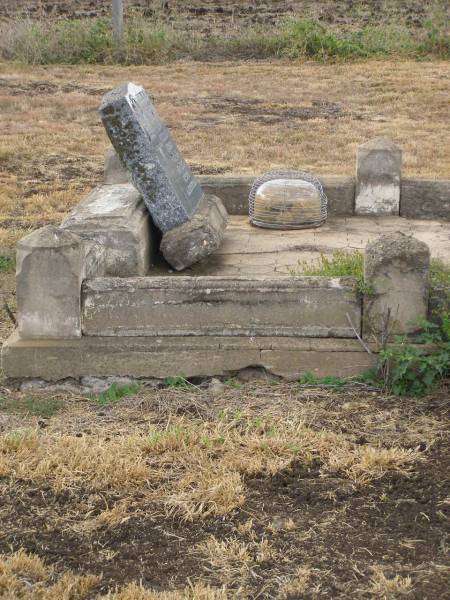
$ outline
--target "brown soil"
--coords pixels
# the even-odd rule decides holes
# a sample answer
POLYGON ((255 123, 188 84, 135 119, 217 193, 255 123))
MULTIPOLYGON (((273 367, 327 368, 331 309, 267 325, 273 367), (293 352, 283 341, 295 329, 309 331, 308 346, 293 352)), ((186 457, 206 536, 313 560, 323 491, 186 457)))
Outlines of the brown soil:
MULTIPOLYGON (((141 14, 150 18, 157 18, 173 24, 186 23, 197 31, 205 33, 260 25, 266 26, 275 24, 282 18, 292 15, 301 15, 316 18, 325 23, 342 26, 360 26, 385 20, 401 22, 411 26, 422 27, 430 12, 431 2, 425 3, 419 0, 398 0, 391 2, 380 0, 231 0, 128 0, 124 3, 128 14, 141 14)), ((30 16, 34 18, 46 18, 50 17, 71 18, 105 16, 110 14, 111 0, 74 0, 62 1, 36 0, 5 0, 0 7, 0 17, 23 16, 30 16)))
POLYGON ((154 591, 185 587, 187 581, 203 581, 216 588, 227 587, 227 598, 301 598, 305 599, 398 598, 395 588, 376 591, 373 582, 374 574, 381 571, 389 582, 398 577, 410 582, 408 598, 433 600, 446 597, 449 582, 444 568, 446 545, 445 521, 448 516, 448 471, 450 464, 445 430, 448 405, 448 387, 423 400, 398 399, 370 391, 303 389, 294 385, 252 382, 214 397, 206 391, 147 390, 117 406, 100 407, 67 397, 59 413, 51 417, 33 419, 19 410, 26 395, 2 390, 14 404, 0 412, 0 431, 5 435, 19 427, 37 426, 45 435, 107 441, 127 431, 142 434, 154 425, 164 431, 179 417, 187 428, 201 421, 221 421, 224 410, 258 420, 292 418, 301 414, 315 431, 335 432, 362 447, 412 449, 418 457, 410 472, 390 471, 364 485, 353 482, 341 473, 326 473, 319 457, 308 464, 296 459, 275 474, 260 472, 244 477, 245 501, 241 507, 219 516, 188 520, 167 514, 160 503, 135 489, 116 491, 106 488, 95 493, 89 483, 55 488, 54 483, 23 478, 0 478, 0 552, 8 556, 21 548, 41 558, 60 574, 68 571, 103 576, 93 592, 76 598, 91 598, 136 580, 154 591), (271 551, 247 568, 235 557, 205 556, 199 548, 210 539, 223 543, 235 542, 250 549, 269 544, 271 551), (121 522, 89 530, 85 523, 126 498, 128 509, 121 522), (302 594, 283 594, 284 584, 294 578, 298 567, 308 568, 309 580, 302 594))

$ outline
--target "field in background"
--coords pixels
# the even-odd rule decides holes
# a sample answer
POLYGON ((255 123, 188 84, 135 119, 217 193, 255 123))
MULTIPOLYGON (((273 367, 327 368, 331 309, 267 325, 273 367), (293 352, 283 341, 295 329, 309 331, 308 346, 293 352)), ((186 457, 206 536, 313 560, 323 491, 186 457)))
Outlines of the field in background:
POLYGON ((66 66, 28 67, 3 63, 0 68, 0 247, 5 254, 26 231, 60 220, 102 176, 104 152, 108 143, 97 113, 102 94, 116 85, 128 80, 142 84, 152 96, 160 113, 169 126, 180 148, 195 172, 201 174, 258 174, 269 168, 290 167, 311 170, 319 174, 353 174, 357 145, 375 136, 385 135, 393 138, 404 149, 404 176, 447 177, 450 171, 450 149, 448 143, 448 101, 450 87, 447 63, 441 62, 377 62, 334 65, 266 63, 179 63, 165 66, 131 67, 66 66))
POLYGON ((34 64, 95 64, 161 64, 178 60, 211 61, 245 59, 295 59, 309 57, 320 61, 351 60, 370 57, 437 58, 450 58, 449 13, 447 0, 431 0, 423 4, 415 0, 335 1, 286 0, 230 2, 204 1, 148 0, 125 3, 125 33, 123 46, 118 52, 111 29, 111 3, 76 0, 69 2, 49 2, 38 0, 31 2, 6 3, 0 10, 0 58, 34 64))
MULTIPOLYGON (((424 27, 425 23, 430 17, 433 8, 443 4, 446 0, 355 0, 124 0, 124 8, 126 16, 138 15, 171 23, 183 21, 198 31, 204 32, 219 31, 229 31, 231 27, 237 28, 250 27, 256 25, 273 25, 281 18, 292 16, 303 16, 318 19, 327 24, 339 26, 357 27, 374 22, 396 22, 418 28, 424 27)), ((0 6, 0 18, 66 19, 106 17, 111 14, 111 0, 3 0, 0 6)))

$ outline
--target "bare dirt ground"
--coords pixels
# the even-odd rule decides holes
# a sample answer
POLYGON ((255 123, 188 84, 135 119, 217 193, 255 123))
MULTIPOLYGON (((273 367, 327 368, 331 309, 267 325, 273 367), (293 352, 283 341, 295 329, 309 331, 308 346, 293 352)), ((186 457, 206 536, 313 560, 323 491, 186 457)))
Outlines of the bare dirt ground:
MULTIPOLYGON (((288 16, 298 15, 315 18, 325 23, 342 27, 352 27, 387 21, 401 23, 415 27, 422 27, 430 13, 432 2, 423 2, 418 0, 221 0, 127 0, 124 4, 127 14, 140 14, 146 17, 155 18, 179 26, 188 26, 201 33, 226 32, 231 28, 240 29, 252 27, 273 25, 288 16)), ((67 18, 95 17, 109 15, 111 10, 111 0, 69 0, 61 1, 39 0, 4 0, 0 6, 0 17, 67 18)))
POLYGON ((306 599, 437 599, 446 597, 448 587, 446 521, 449 510, 447 412, 449 389, 444 387, 425 400, 399 399, 365 389, 301 389, 295 384, 229 380, 222 389, 143 389, 134 397, 108 406, 68 392, 16 392, 2 388, 0 400, 0 597, 15 600, 74 598, 78 600, 101 597, 109 591, 114 600, 155 600, 251 598, 306 599))

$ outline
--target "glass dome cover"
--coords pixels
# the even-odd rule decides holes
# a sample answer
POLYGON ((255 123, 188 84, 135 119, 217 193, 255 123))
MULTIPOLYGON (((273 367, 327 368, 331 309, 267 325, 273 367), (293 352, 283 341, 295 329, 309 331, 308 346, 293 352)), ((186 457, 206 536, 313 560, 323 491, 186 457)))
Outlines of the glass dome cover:
POLYGON ((249 197, 249 217, 252 224, 257 226, 278 229, 295 229, 317 227, 323 224, 327 217, 327 199, 320 181, 312 174, 294 170, 280 170, 267 172, 256 179, 251 189, 249 197))

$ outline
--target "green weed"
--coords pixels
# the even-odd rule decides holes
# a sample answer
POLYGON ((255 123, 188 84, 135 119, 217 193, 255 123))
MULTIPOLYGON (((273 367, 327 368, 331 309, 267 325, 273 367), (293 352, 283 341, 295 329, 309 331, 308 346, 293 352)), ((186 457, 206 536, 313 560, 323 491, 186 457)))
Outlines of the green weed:
POLYGON ((136 395, 140 389, 140 384, 133 384, 125 385, 121 386, 114 383, 105 391, 101 393, 97 394, 92 394, 87 397, 93 401, 100 406, 104 406, 116 403, 117 402, 124 398, 136 395))
POLYGON ((395 343, 380 352, 378 369, 379 377, 384 381, 385 387, 397 396, 423 396, 431 392, 438 381, 450 375, 450 313, 446 312, 442 315, 442 324, 438 325, 423 319, 417 324, 422 328, 414 340, 416 344, 412 343, 406 336, 399 336, 395 338, 395 343), (431 348, 417 346, 417 343, 432 345, 431 348))
POLYGON ((9 273, 14 271, 15 267, 15 258, 13 257, 0 255, 0 273, 9 273))
POLYGON ((226 385, 234 389, 238 389, 242 387, 242 385, 237 379, 233 378, 229 378, 224 381, 225 385, 226 385))

